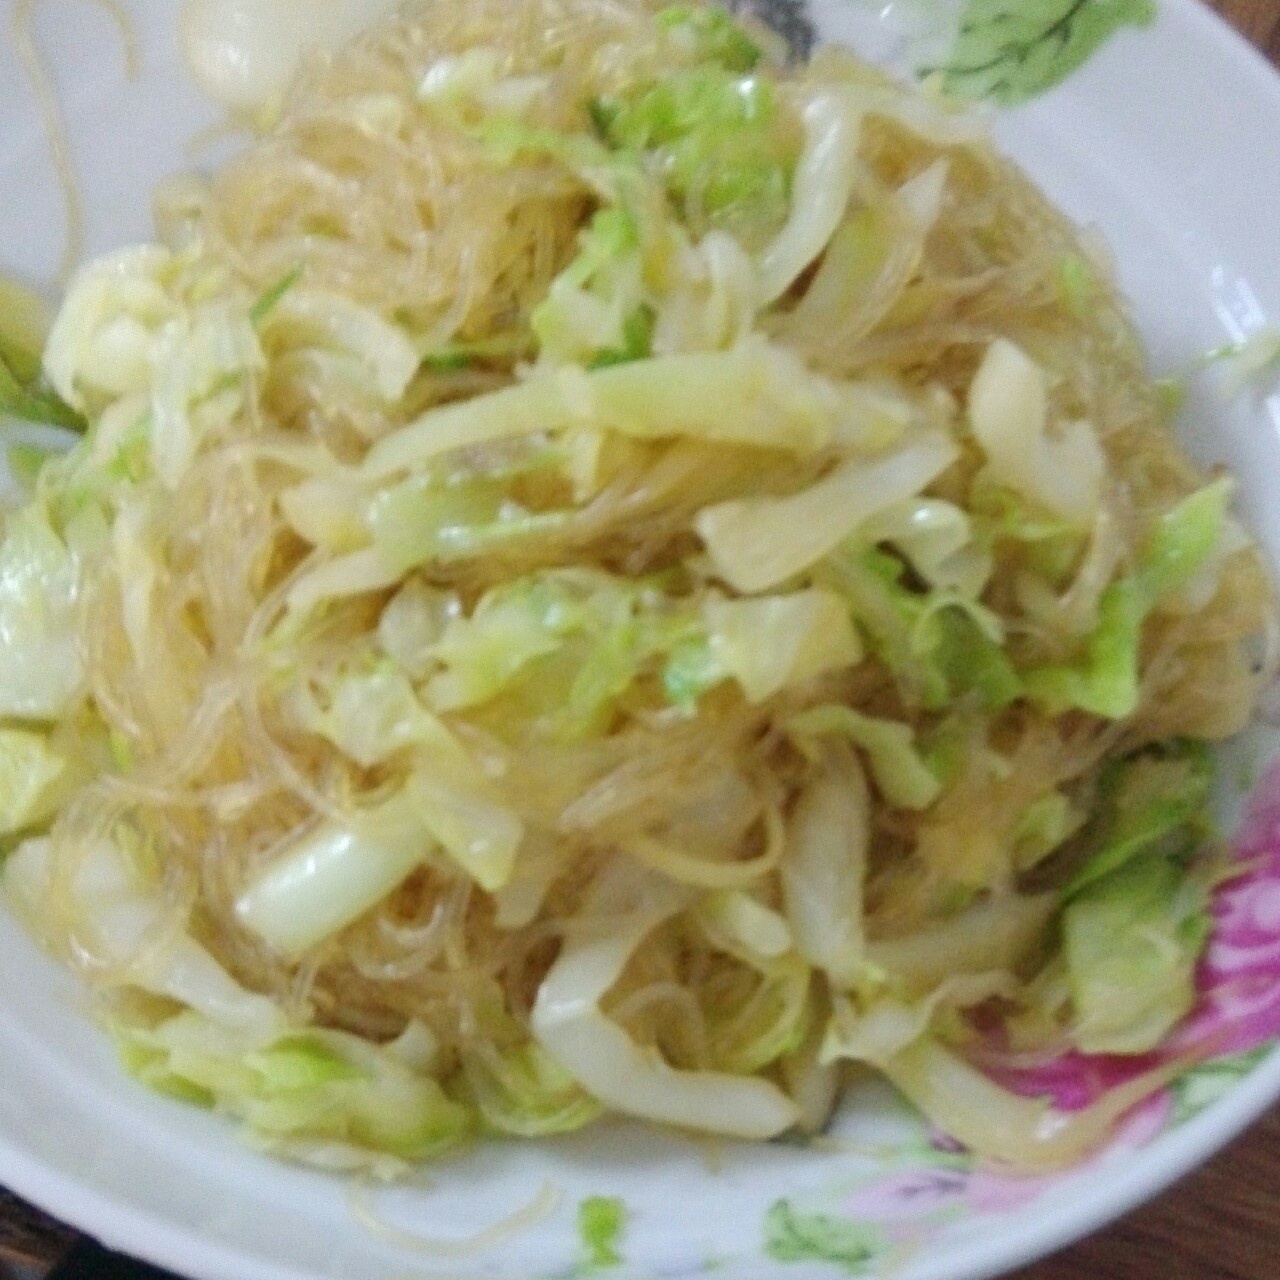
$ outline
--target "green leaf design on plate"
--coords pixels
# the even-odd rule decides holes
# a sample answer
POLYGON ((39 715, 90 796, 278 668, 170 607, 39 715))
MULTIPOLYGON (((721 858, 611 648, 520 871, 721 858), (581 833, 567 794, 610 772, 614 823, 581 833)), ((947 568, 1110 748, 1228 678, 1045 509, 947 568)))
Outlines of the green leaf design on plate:
POLYGON ((958 96, 988 100, 1007 106, 1024 102, 1061 81, 1084 63, 1112 34, 1126 26, 1148 26, 1156 16, 1156 0, 968 0, 962 13, 959 34, 949 62, 932 70, 941 72, 945 89, 958 96))
POLYGON ((1173 1123, 1180 1124, 1196 1116, 1223 1097, 1267 1058, 1275 1048, 1274 1043, 1268 1043, 1256 1049, 1234 1056, 1213 1061, 1188 1071, 1176 1081, 1174 1087, 1175 1100, 1173 1123))
POLYGON ((778 1262, 821 1261, 833 1263, 852 1275, 864 1272, 884 1250, 884 1240, 879 1231, 866 1224, 825 1214, 801 1212, 795 1209, 789 1200, 783 1199, 774 1203, 768 1211, 764 1221, 765 1253, 778 1262))
POLYGON ((627 1211, 624 1203, 619 1197, 590 1196, 580 1202, 578 1209, 578 1230, 590 1266, 594 1268, 608 1268, 620 1265, 623 1260, 617 1248, 626 1223, 627 1211))

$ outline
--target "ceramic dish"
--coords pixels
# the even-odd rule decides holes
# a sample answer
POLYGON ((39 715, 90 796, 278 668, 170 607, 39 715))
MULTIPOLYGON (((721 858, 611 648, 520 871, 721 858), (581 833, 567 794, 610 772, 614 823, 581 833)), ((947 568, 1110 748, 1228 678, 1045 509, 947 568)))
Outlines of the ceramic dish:
MULTIPOLYGON (((1138 1109, 1088 1167, 1051 1179, 1002 1178, 935 1138, 885 1091, 850 1098, 822 1151, 782 1145, 713 1148, 619 1123, 546 1144, 485 1145, 398 1188, 358 1193, 340 1179, 275 1163, 242 1147, 219 1119, 143 1092, 118 1069, 110 1046, 87 1018, 84 996, 4 917, 0 921, 0 1182, 109 1243, 200 1280, 318 1280, 322 1277, 567 1277, 591 1274, 594 1263, 577 1233, 578 1205, 589 1195, 620 1197, 627 1211, 617 1262, 607 1272, 620 1280, 724 1274, 748 1280, 814 1280, 844 1274, 919 1280, 974 1280, 1022 1264, 1103 1224, 1207 1157, 1280 1095, 1280 771, 1268 769, 1280 739, 1262 727, 1228 753, 1223 815, 1250 870, 1218 893, 1214 938, 1200 973, 1201 1003, 1167 1053, 1196 1048, 1212 1056, 1138 1109), (535 1200, 548 1211, 524 1232, 464 1259, 409 1248, 404 1232, 456 1240, 535 1200), (395 1230, 375 1232, 361 1219, 367 1209, 395 1230)), ((1106 234, 1158 372, 1184 372, 1204 350, 1242 339, 1280 317, 1280 260, 1272 235, 1280 215, 1280 83, 1267 65, 1192 0, 837 0, 756 3, 795 44, 838 39, 905 73, 941 68, 955 87, 992 102, 999 140, 1072 216, 1106 234)), ((126 82, 110 18, 94 8, 43 6, 39 33, 70 123, 74 160, 84 182, 90 253, 148 235, 148 192, 158 177, 190 163, 187 142, 215 117, 183 73, 172 0, 129 0, 143 40, 141 78, 126 82)), ((10 42, 0 47, 0 270, 47 286, 58 260, 61 208, 36 109, 10 42)), ((1280 564, 1280 513, 1272 478, 1280 473, 1280 383, 1264 380, 1229 398, 1213 372, 1194 377, 1179 426, 1202 461, 1224 463, 1239 476, 1242 506, 1274 564, 1280 564)), ((1076 1056, 1018 1085, 1073 1109, 1132 1066, 1076 1056)))

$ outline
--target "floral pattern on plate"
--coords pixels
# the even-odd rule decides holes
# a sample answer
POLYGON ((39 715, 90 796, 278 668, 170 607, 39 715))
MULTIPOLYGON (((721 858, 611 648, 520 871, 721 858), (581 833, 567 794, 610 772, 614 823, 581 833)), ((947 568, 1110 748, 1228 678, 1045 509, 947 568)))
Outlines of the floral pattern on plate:
POLYGON ((1116 1154, 1139 1149, 1219 1100, 1269 1056, 1280 1034, 1280 766, 1275 766, 1257 788, 1235 842, 1237 874, 1220 888, 1213 907, 1214 932, 1198 971, 1199 1004, 1162 1051, 1140 1058, 1112 1058, 1074 1053, 1033 1065, 995 1065, 1003 1084, 1024 1095, 1045 1098, 1064 1111, 1081 1110, 1113 1088, 1161 1066, 1197 1062, 1132 1110, 1105 1149, 1064 1175, 1020 1176, 990 1168, 939 1136, 917 1150, 905 1150, 878 1171, 804 1200, 780 1199, 768 1211, 762 1229, 764 1251, 777 1262, 824 1262, 847 1274, 881 1274, 926 1247, 935 1232, 962 1219, 1016 1214, 1062 1183, 1115 1160, 1116 1154))
MULTIPOLYGON (((1050 89, 1086 62, 1111 36, 1126 27, 1147 27, 1156 19, 1156 0, 844 0, 845 4, 865 10, 865 18, 879 28, 877 43, 889 36, 889 47, 876 50, 877 60, 887 60, 904 72, 939 76, 944 90, 956 96, 1010 106, 1023 103, 1050 89)), ((733 11, 752 13, 780 34, 797 56, 806 56, 815 45, 818 23, 803 0, 728 0, 733 11)), ((811 6, 823 18, 830 1, 811 6)))
MULTIPOLYGON (((729 1254, 709 1257, 694 1240, 657 1266, 640 1216, 624 1217, 605 1245, 592 1249, 575 1237, 569 1199, 553 1222, 555 1247, 563 1261, 556 1278, 604 1276, 613 1280, 777 1274, 884 1276, 945 1244, 945 1233, 974 1222, 985 1232, 1006 1223, 1096 1167, 1123 1164, 1124 1156, 1172 1133, 1224 1098, 1268 1059, 1280 1034, 1280 768, 1260 784, 1235 842, 1241 874, 1221 887, 1214 906, 1214 934, 1199 971, 1200 1002, 1164 1054, 1164 1060, 1200 1056, 1200 1061, 1129 1114, 1107 1147, 1081 1169, 1059 1176, 1019 1177, 988 1167, 917 1125, 911 1136, 827 1175, 816 1185, 795 1181, 762 1194, 729 1254)), ((819 30, 906 74, 935 74, 949 91, 1007 107, 1027 102, 1068 78, 1105 46, 1150 28, 1157 15, 1155 0, 726 0, 732 8, 757 14, 772 25, 800 56, 812 49, 819 30)), ((1070 1110, 1086 1106, 1105 1088, 1154 1064, 1074 1055, 1005 1073, 1005 1082, 1070 1110)), ((473 1274, 499 1275, 500 1260, 479 1264, 473 1274)), ((415 1259, 403 1274, 432 1274, 415 1259)))

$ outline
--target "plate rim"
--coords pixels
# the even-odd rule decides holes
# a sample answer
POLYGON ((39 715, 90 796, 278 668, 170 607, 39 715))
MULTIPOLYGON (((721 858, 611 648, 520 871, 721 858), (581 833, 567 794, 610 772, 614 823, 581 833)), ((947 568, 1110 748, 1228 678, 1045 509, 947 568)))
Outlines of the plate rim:
MULTIPOLYGON (((993 1237, 951 1244, 940 1261, 909 1269, 912 1280, 986 1280, 1049 1255, 1113 1223, 1155 1197, 1227 1147, 1280 1100, 1280 1047, 1278 1043, 1250 1073, 1201 1113, 1155 1138, 1150 1144, 1108 1170, 1096 1187, 1074 1189, 1063 1203, 992 1217, 993 1237)), ((0 1184, 54 1216, 109 1247, 200 1280, 316 1280, 316 1273, 198 1233, 160 1213, 130 1202, 124 1194, 84 1182, 47 1164, 0 1131, 0 1184)), ((1247 78, 1247 87, 1234 90, 1233 95, 1258 95, 1269 104, 1266 114, 1280 124, 1280 72, 1252 43, 1202 0, 1159 0, 1160 19, 1185 24, 1190 37, 1210 44, 1247 78)), ((731 1263, 734 1270, 769 1266, 769 1274, 797 1280, 832 1273, 826 1264, 771 1264, 761 1255, 731 1263)), ((425 1280, 446 1275, 430 1262, 410 1269, 425 1280)), ((464 1280, 465 1267, 447 1272, 448 1280, 464 1280)))

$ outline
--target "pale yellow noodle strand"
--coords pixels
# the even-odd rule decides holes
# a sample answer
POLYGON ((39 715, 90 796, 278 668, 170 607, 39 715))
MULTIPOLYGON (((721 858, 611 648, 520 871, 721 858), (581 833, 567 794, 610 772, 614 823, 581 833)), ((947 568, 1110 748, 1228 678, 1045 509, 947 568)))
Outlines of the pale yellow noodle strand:
MULTIPOLYGON (((83 256, 85 237, 83 195, 71 150, 67 126, 50 73, 39 50, 34 31, 34 13, 41 0, 15 0, 12 23, 15 46, 31 86, 57 179, 62 192, 67 222, 66 236, 58 267, 58 278, 65 284, 83 256)), ((119 30, 127 77, 135 81, 141 73, 141 50, 137 29, 121 0, 89 0, 110 15, 119 30)))

